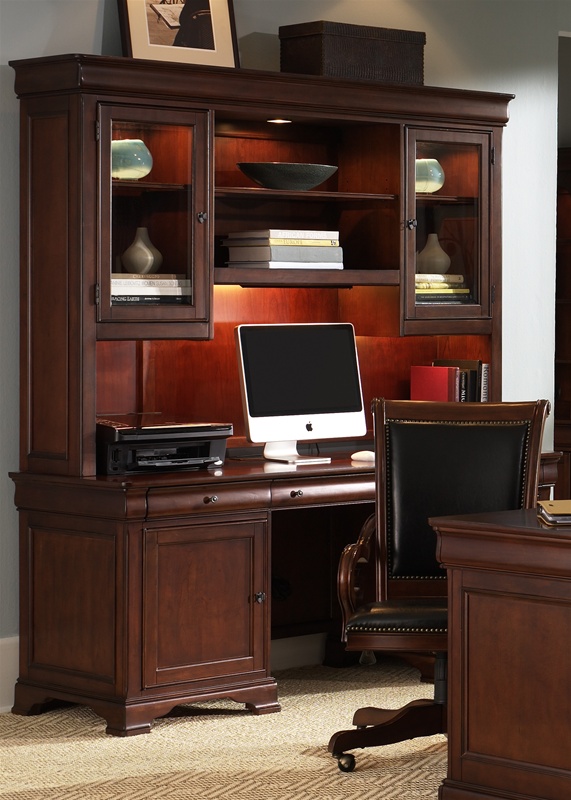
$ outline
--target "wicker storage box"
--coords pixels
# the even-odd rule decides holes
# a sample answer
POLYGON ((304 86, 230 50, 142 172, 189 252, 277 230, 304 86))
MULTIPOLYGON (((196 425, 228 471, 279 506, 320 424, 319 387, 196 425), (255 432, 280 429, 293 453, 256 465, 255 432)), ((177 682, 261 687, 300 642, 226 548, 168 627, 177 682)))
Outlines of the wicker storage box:
POLYGON ((381 28, 323 21, 318 21, 279 27, 282 72, 313 74, 336 77, 366 79, 394 83, 422 85, 424 81, 424 47, 426 40, 426 33, 420 32, 381 28))

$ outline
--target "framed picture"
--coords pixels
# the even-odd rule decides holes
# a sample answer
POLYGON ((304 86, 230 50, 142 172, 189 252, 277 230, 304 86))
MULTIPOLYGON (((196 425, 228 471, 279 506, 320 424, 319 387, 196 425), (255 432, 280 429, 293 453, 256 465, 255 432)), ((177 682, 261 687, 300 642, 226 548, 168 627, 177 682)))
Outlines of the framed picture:
POLYGON ((213 66, 239 67, 239 60, 232 0, 118 0, 119 16, 123 49, 125 56, 136 58, 213 66))

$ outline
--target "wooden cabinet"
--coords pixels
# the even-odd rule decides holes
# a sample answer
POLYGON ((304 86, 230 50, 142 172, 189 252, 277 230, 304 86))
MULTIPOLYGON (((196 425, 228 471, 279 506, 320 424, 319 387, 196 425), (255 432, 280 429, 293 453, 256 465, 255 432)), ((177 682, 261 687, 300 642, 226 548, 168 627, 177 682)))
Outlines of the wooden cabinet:
POLYGON ((405 333, 419 333, 427 329, 447 333, 468 331, 491 333, 495 293, 498 289, 491 266, 499 259, 499 253, 493 254, 492 197, 490 182, 494 177, 493 161, 500 155, 492 133, 421 129, 410 128, 406 130, 408 180, 407 185, 406 242, 403 302, 403 329, 405 333), (415 281, 420 273, 441 273, 443 280, 415 281), (424 182, 426 171, 439 170, 438 180, 424 182), (438 248, 435 253, 429 250, 432 244, 438 248), (439 269, 443 259, 444 270, 439 269))
POLYGON ((438 791, 439 800, 521 800, 561 800, 571 794, 571 773, 568 744, 571 734, 569 699, 570 651, 562 645, 571 624, 571 585, 568 553, 571 542, 570 527, 547 528, 538 520, 535 509, 436 518, 430 521, 438 533, 438 558, 448 572, 449 643, 448 654, 448 773, 438 791))
POLYGON ((252 518, 212 519, 171 527, 145 527, 143 549, 143 684, 145 688, 191 682, 198 692, 202 684, 211 685, 222 676, 232 675, 235 682, 240 676, 265 675, 268 624, 267 521, 264 515, 259 519, 252 518))
POLYGON ((124 102, 118 106, 103 100, 84 104, 83 116, 90 129, 95 115, 97 135, 99 204, 101 224, 98 228, 98 265, 96 291, 97 339, 153 338, 155 327, 160 327, 164 336, 167 324, 185 323, 196 339, 211 336, 211 288, 210 186, 212 177, 210 167, 209 116, 207 111, 185 111, 169 107, 151 107, 124 102), (131 294, 129 284, 112 285, 128 274, 148 268, 127 257, 134 239, 140 230, 146 231, 150 241, 160 254, 160 266, 150 265, 149 279, 168 275, 185 294, 155 295, 150 285, 147 295, 131 294), (142 143, 150 154, 151 171, 138 179, 121 176, 136 152, 135 171, 141 158, 133 146, 142 143), (123 145, 123 151, 116 150, 118 166, 113 170, 115 145, 123 145))
POLYGON ((160 411, 232 422, 239 445, 245 441, 232 331, 238 322, 349 321, 356 325, 366 406, 373 396, 407 397, 411 365, 439 358, 478 358, 491 364, 490 398, 501 398, 501 214, 500 177, 502 129, 507 120, 508 95, 162 63, 103 57, 67 55, 13 62, 21 105, 22 265, 22 469, 52 474, 95 475, 95 421, 97 413, 160 411), (340 230, 344 270, 270 270, 228 268, 222 237, 237 230, 274 228, 340 230), (125 303, 110 281, 139 228, 145 228, 163 257, 159 273, 179 276, 190 290, 179 303, 125 303), (452 260, 450 269, 464 277, 469 302, 420 302, 415 289, 416 257, 433 231, 452 260), (260 188, 236 166, 243 161, 287 161, 334 164, 339 169, 324 184, 306 192, 260 188), (123 139, 142 140, 153 158, 152 171, 137 180, 112 176, 113 143, 123 139), (416 163, 423 159, 438 159, 446 177, 439 191, 416 191, 416 163))
POLYGON ((165 482, 150 489, 146 480, 124 481, 73 480, 21 474, 15 478, 20 521, 22 562, 21 589, 22 624, 19 679, 16 687, 14 713, 39 713, 53 699, 87 704, 107 721, 107 733, 123 736, 149 732, 152 721, 179 704, 224 697, 240 702, 258 714, 279 711, 276 682, 269 674, 270 605, 268 515, 270 487, 262 480, 237 503, 242 481, 225 482, 195 473, 178 486, 165 482), (220 497, 221 513, 208 512, 205 498, 220 497))
POLYGON ((152 717, 198 697, 232 697, 259 711, 277 709, 276 687, 269 671, 270 607, 270 530, 289 559, 282 578, 293 588, 292 602, 276 612, 276 625, 282 632, 331 630, 333 599, 330 588, 339 547, 356 533, 341 530, 342 519, 362 521, 373 499, 373 475, 345 466, 343 479, 322 469, 304 474, 303 497, 258 465, 251 474, 245 466, 230 479, 192 473, 150 474, 132 480, 96 475, 96 416, 160 411, 201 422, 233 423, 230 451, 247 449, 233 332, 237 323, 349 321, 355 324, 366 410, 374 396, 408 397, 410 366, 442 358, 472 358, 491 363, 490 399, 501 399, 501 141, 510 95, 82 55, 63 55, 12 62, 21 110, 21 471, 14 477, 21 522, 22 654, 15 710, 29 714, 51 697, 89 703, 108 720, 109 731, 124 735, 148 730, 152 717), (344 270, 229 268, 222 238, 234 232, 270 228, 339 230, 344 270), (309 191, 267 189, 254 184, 237 165, 251 160, 333 164, 338 169, 325 183, 309 191), (464 283, 467 303, 418 296, 417 260, 430 234, 435 234, 464 283), (162 254, 155 279, 173 281, 175 300, 129 298, 117 273, 133 268, 126 254, 135 238, 144 236, 162 254), (303 574, 307 584, 323 585, 326 598, 307 600, 292 559, 316 530, 328 552, 326 574, 317 571, 318 546, 303 574), (121 173, 116 158, 126 139, 142 144, 153 163, 139 175, 121 173), (446 176, 440 189, 417 187, 417 162, 437 159, 446 176), (345 517, 340 508, 351 505, 357 511, 345 517), (293 529, 300 548, 289 546, 293 529))

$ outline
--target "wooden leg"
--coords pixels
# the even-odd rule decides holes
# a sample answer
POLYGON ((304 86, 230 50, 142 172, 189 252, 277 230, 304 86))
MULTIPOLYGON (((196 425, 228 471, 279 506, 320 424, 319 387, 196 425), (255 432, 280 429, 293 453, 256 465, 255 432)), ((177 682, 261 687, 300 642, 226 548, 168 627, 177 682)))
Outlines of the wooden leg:
POLYGON ((330 739, 328 749, 334 757, 340 758, 346 750, 378 746, 434 734, 446 732, 446 706, 430 700, 416 700, 399 709, 383 709, 368 707, 357 710, 352 721, 358 728, 337 732, 330 739))

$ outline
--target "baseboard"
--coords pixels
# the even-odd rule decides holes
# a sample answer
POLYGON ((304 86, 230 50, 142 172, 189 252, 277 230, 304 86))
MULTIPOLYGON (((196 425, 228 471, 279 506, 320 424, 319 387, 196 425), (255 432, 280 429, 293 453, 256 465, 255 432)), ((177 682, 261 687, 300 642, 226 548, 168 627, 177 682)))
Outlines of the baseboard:
POLYGON ((316 634, 296 637, 272 640, 271 645, 271 672, 297 667, 317 665, 323 662, 325 651, 326 634, 316 634))
MULTIPOLYGON (((271 670, 274 671, 322 663, 325 650, 325 634, 318 634, 273 640, 271 646, 271 670)), ((19 637, 0 638, 0 714, 11 710, 14 700, 14 688, 18 675, 18 655, 19 637)))
POLYGON ((0 713, 10 711, 14 702, 14 688, 18 675, 19 653, 19 637, 0 638, 0 713))

